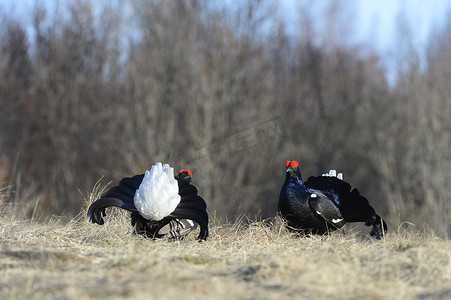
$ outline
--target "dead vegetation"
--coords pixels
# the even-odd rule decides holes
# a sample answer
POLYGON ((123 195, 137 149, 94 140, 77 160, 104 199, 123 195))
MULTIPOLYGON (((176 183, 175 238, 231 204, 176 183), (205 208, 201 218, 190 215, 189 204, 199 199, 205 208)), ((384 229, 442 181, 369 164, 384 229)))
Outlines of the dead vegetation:
POLYGON ((235 221, 219 220, 213 214, 210 229, 211 234, 207 243, 194 240, 195 234, 183 241, 151 240, 138 236, 131 236, 128 213, 112 208, 103 227, 86 222, 85 212, 64 225, 56 216, 44 224, 32 220, 20 221, 5 210, 0 219, 0 294, 2 299, 34 298, 45 299, 118 299, 142 297, 149 299, 177 298, 192 299, 284 299, 293 298, 338 299, 342 298, 353 299, 443 299, 451 296, 451 243, 425 231, 421 232, 409 226, 400 226, 398 232, 389 233, 383 240, 378 241, 354 230, 348 230, 345 236, 339 233, 328 236, 301 237, 288 233, 277 219, 270 221, 257 221, 240 218, 235 221))
MULTIPOLYGON (((450 24, 436 30, 422 50, 416 48, 407 34, 402 34, 396 52, 396 81, 388 82, 383 57, 364 46, 352 44, 348 1, 334 1, 323 10, 320 20, 327 20, 326 26, 312 17, 316 6, 311 2, 295 6, 297 19, 287 19, 277 0, 247 1, 228 6, 217 1, 186 0, 180 1, 147 0, 109 1, 71 0, 54 6, 41 6, 38 0, 22 17, 10 13, 0 5, 0 184, 10 186, 5 203, 19 207, 23 218, 44 220, 55 214, 73 218, 80 210, 79 191, 90 191, 99 178, 116 181, 123 177, 142 173, 157 161, 168 162, 177 169, 188 168, 193 169, 195 182, 211 210, 227 215, 273 216, 283 178, 283 161, 297 159, 306 178, 335 168, 345 173, 345 178, 360 190, 390 225, 405 221, 427 225, 440 234, 450 234, 449 186, 451 170, 450 135, 450 24)), ((401 24, 400 30, 409 31, 409 24, 401 24)))
POLYGON ((349 44, 339 18, 349 1, 334 1, 322 17, 330 26, 316 26, 308 7, 299 7, 296 29, 288 26, 277 7, 277 0, 246 1, 234 6, 222 6, 216 1, 185 0, 181 1, 144 0, 112 1, 73 0, 51 9, 37 5, 20 19, 0 8, 0 299, 113 299, 126 298, 243 299, 344 298, 439 299, 451 298, 451 263, 449 191, 451 170, 450 138, 451 22, 435 32, 424 49, 415 49, 406 38, 400 42, 397 81, 388 83, 382 58, 366 47, 349 44), (191 168, 194 173, 194 182, 213 213, 209 240, 203 244, 191 239, 181 242, 155 241, 132 235, 126 213, 113 210, 104 227, 87 223, 80 194, 100 195, 104 183, 142 172, 157 160, 167 162, 177 168, 191 168), (337 168, 368 198, 379 214, 387 219, 391 231, 381 242, 366 237, 367 228, 348 228, 345 237, 339 233, 324 237, 300 238, 288 233, 275 220, 258 221, 275 215, 279 191, 284 179, 283 162, 289 159, 299 160, 305 177, 337 168), (224 218, 244 214, 257 217, 224 218))

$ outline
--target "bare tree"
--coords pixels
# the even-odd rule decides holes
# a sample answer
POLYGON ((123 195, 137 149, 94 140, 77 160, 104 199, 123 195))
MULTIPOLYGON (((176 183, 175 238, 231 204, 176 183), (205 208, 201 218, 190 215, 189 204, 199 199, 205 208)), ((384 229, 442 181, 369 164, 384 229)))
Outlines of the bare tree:
POLYGON ((48 8, 37 7, 33 13, 33 37, 27 37, 25 25, 7 16, 0 32, 0 179, 16 185, 11 201, 24 201, 24 215, 77 214, 81 205, 78 189, 88 192, 101 176, 108 181, 143 172, 157 161, 167 162, 177 168, 191 168, 194 172, 194 180, 209 206, 209 210, 230 216, 242 213, 264 217, 274 217, 284 174, 283 161, 298 159, 305 176, 320 174, 333 167, 345 172, 347 178, 365 194, 381 214, 387 214, 392 224, 403 220, 424 222, 442 233, 449 229, 448 189, 450 174, 449 140, 450 124, 448 120, 449 104, 449 35, 445 29, 430 39, 426 64, 422 64, 419 52, 406 38, 402 43, 398 79, 394 87, 389 87, 379 56, 360 46, 351 44, 349 37, 348 8, 340 1, 332 3, 323 10, 328 26, 320 27, 313 19, 310 6, 299 6, 297 27, 287 23, 275 0, 247 1, 234 4, 196 0, 171 1, 153 0, 132 0, 108 5, 87 0, 74 0, 54 8, 59 13, 51 13, 48 8))

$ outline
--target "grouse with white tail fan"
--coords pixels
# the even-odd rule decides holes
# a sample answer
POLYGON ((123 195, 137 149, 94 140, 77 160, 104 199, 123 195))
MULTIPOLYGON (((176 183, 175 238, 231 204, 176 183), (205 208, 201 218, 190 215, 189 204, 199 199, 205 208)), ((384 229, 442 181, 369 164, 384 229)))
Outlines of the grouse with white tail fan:
POLYGON ((131 212, 131 223, 134 228, 134 233, 144 235, 151 238, 169 237, 176 239, 181 239, 200 226, 199 240, 206 240, 208 236, 208 216, 204 199, 199 195, 196 187, 191 184, 192 172, 184 169, 180 170, 178 175, 174 177, 174 169, 167 164, 158 163, 152 166, 151 170, 139 175, 123 178, 118 185, 111 188, 99 199, 92 203, 88 210, 87 216, 89 221, 100 225, 104 225, 105 207, 118 207, 131 212))
POLYGON ((323 234, 342 228, 348 222, 363 222, 368 226, 373 226, 370 235, 380 239, 387 231, 387 225, 369 204, 368 200, 360 194, 355 187, 352 191, 350 185, 343 180, 342 173, 336 174, 336 170, 332 170, 322 176, 310 177, 304 184, 302 177, 297 161, 287 161, 285 165, 286 167, 286 178, 281 190, 279 198, 278 209, 280 214, 286 221, 289 229, 306 233, 323 234))

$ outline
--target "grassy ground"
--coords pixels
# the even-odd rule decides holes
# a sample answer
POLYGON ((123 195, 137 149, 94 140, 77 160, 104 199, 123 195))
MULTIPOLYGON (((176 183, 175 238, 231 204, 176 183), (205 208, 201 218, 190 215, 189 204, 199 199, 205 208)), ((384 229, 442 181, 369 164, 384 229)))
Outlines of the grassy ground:
POLYGON ((353 230, 348 230, 346 236, 338 233, 322 237, 301 238, 286 232, 279 222, 269 223, 241 220, 232 223, 212 217, 209 241, 201 243, 194 240, 196 234, 184 241, 150 240, 137 236, 132 236, 127 213, 115 209, 106 217, 107 223, 103 226, 87 223, 84 213, 65 224, 54 218, 46 222, 23 221, 17 220, 6 211, 0 214, 0 299, 116 299, 142 297, 149 299, 363 299, 451 299, 451 242, 424 232, 394 229, 381 241, 374 240, 353 230))

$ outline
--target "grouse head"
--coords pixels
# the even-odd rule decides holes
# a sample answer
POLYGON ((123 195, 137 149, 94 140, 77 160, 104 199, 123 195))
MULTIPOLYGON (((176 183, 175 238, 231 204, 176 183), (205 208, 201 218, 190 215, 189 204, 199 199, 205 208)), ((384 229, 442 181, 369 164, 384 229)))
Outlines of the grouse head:
POLYGON ((176 177, 177 180, 180 188, 186 185, 191 183, 192 177, 192 171, 188 169, 181 169, 176 177))
POLYGON ((287 179, 292 178, 296 178, 302 180, 301 171, 300 173, 299 165, 297 161, 286 161, 285 165, 286 169, 286 177, 287 179))

